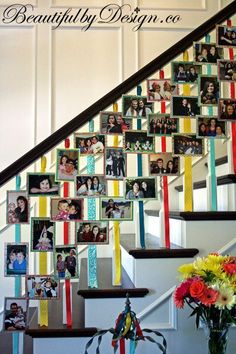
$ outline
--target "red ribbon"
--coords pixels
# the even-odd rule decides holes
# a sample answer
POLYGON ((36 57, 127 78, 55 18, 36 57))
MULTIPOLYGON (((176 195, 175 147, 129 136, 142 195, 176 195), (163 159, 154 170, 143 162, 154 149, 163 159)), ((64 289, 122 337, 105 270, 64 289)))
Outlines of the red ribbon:
MULTIPOLYGON (((231 123, 232 142, 232 148, 233 162, 234 172, 236 175, 236 123, 234 122, 231 123)), ((235 98, 235 84, 232 82, 230 85, 230 92, 231 98, 235 98)), ((233 61, 234 59, 234 53, 233 48, 229 48, 229 59, 233 61)), ((232 25, 232 24, 231 20, 227 20, 227 26, 231 27, 232 25)))
POLYGON ((121 338, 120 341, 120 354, 125 354, 125 342, 124 338, 121 338))
POLYGON ((66 308, 67 324, 67 328, 72 327, 72 319, 71 302, 71 294, 70 279, 65 279, 65 284, 66 302, 66 308))

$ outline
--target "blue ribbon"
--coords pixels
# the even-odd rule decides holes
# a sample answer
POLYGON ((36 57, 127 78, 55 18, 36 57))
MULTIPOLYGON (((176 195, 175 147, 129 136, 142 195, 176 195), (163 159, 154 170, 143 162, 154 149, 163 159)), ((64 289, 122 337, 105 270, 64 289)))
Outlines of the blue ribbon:
MULTIPOLYGON (((89 245, 88 248, 88 266, 87 264, 88 270, 88 286, 92 288, 98 288, 97 273, 97 249, 96 245, 89 245)), ((96 220, 96 199, 94 198, 88 198, 88 220, 96 220)), ((88 157, 87 155, 87 173, 90 174, 94 174, 95 172, 95 159, 93 155, 89 155, 88 157)), ((94 120, 90 120, 89 125, 89 132, 93 132, 94 130, 94 120)))
POLYGON ((133 340, 130 340, 130 345, 129 354, 135 354, 136 344, 137 343, 133 340))

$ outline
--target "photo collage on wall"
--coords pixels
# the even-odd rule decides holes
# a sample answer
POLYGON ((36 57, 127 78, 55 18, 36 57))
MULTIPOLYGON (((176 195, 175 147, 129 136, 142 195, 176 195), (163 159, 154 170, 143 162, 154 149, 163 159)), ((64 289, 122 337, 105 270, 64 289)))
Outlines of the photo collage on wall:
POLYGON ((25 190, 11 190, 7 192, 7 200, 6 223, 13 225, 30 224, 30 235, 28 243, 5 243, 5 277, 25 277, 25 298, 5 298, 4 330, 24 330, 27 322, 28 300, 57 300, 60 296, 59 286, 62 279, 79 279, 78 245, 101 245, 105 246, 109 244, 109 221, 130 221, 134 218, 134 202, 154 200, 158 198, 158 182, 162 176, 179 176, 181 158, 203 156, 205 152, 205 139, 227 139, 227 122, 236 122, 236 100, 229 97, 221 97, 221 83, 236 82, 236 62, 224 57, 224 47, 235 47, 235 39, 227 26, 217 26, 217 43, 193 42, 193 61, 172 61, 171 66, 171 77, 167 79, 149 78, 146 82, 144 95, 123 94, 120 112, 106 111, 100 112, 98 131, 75 132, 72 148, 55 148, 56 163, 55 171, 42 173, 27 173, 27 181, 25 190), (51 252, 53 256, 54 274, 29 274, 29 252, 51 252), (56 226, 64 222, 73 224, 74 234, 70 239, 74 241, 68 245, 56 244, 56 226), (45 197, 50 200, 47 217, 34 216, 30 218, 30 201, 39 197, 45 197), (129 171, 128 160, 139 155, 146 157, 148 169, 143 177, 129 171), (196 130, 190 133, 184 133, 181 128, 183 120, 190 118, 196 122, 196 130), (164 136, 171 141, 169 152, 162 152, 157 142, 164 136), (190 96, 183 95, 183 84, 189 84, 197 89, 197 94, 190 96), (114 195, 113 188, 110 188, 115 180, 123 184, 122 194, 114 195), (207 63, 216 68, 217 75, 206 75, 204 67, 207 63), (70 196, 62 197, 63 182, 70 182, 70 196), (92 221, 88 217, 88 205, 96 205, 95 217, 92 221), (214 107, 214 115, 206 115, 204 110, 208 107, 214 107), (167 112, 161 113, 159 108, 162 102, 166 102, 167 112), (94 172, 90 173, 87 167, 94 163, 94 172), (82 160, 86 161, 83 169, 81 166, 82 160), (118 135, 118 144, 113 143, 118 135))

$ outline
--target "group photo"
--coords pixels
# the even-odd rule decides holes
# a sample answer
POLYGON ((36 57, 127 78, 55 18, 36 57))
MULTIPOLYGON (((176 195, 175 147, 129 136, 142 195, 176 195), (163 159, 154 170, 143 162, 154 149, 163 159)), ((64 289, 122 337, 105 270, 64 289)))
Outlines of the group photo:
POLYGON ((108 224, 107 222, 95 221, 87 221, 85 222, 76 224, 76 240, 77 244, 108 244, 109 241, 108 236, 108 224))
POLYGON ((102 134, 121 134, 125 131, 128 130, 132 130, 133 125, 133 121, 132 118, 124 118, 121 112, 100 112, 100 130, 102 134))
POLYGON ((100 154, 104 152, 105 144, 105 136, 102 134, 96 134, 98 135, 82 133, 80 134, 75 134, 75 138, 74 145, 75 143, 75 148, 79 150, 80 154, 80 155, 93 154, 100 154))
POLYGON ((27 275, 26 278, 26 297, 32 300, 42 300, 59 299, 59 283, 58 279, 55 279, 55 277, 50 275, 27 275))
POLYGON ((227 134, 226 133, 227 126, 226 128, 226 122, 221 121, 215 116, 211 117, 207 116, 198 116, 196 121, 197 133, 197 137, 205 137, 212 138, 210 137, 217 138, 226 138, 227 134))
POLYGON ((137 117, 141 118, 145 118, 150 114, 153 112, 153 104, 149 102, 147 102, 147 97, 145 96, 127 96, 123 95, 122 98, 122 108, 123 116, 128 117, 132 117, 137 118, 137 117))
POLYGON ((148 117, 147 126, 148 134, 153 135, 167 136, 171 136, 172 133, 178 133, 179 129, 179 120, 176 118, 170 118, 170 114, 159 114, 155 113, 157 114, 150 114, 148 117))
POLYGON ((204 140, 201 138, 197 138, 196 135, 192 134, 173 134, 172 137, 173 155, 180 156, 191 155, 198 156, 202 156, 204 153, 204 140))
POLYGON ((179 167, 180 169, 179 162, 179 157, 174 157, 173 158, 172 153, 166 152, 165 153, 161 153, 153 154, 149 155, 149 170, 151 175, 179 175, 179 167))

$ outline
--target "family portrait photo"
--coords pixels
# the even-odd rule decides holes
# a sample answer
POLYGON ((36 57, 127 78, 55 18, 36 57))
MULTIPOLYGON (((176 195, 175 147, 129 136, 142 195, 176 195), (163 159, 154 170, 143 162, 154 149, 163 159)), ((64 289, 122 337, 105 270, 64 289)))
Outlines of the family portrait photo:
POLYGON ((188 155, 197 156, 202 156, 204 153, 204 139, 200 138, 197 138, 196 135, 190 134, 173 134, 172 137, 172 147, 173 155, 180 156, 190 156, 188 155))
POLYGON ((129 131, 124 133, 123 147, 123 151, 129 153, 150 153, 154 152, 155 148, 155 142, 154 137, 149 137, 146 131, 129 131))
POLYGON ((194 42, 193 45, 193 54, 194 62, 202 64, 207 63, 209 63, 216 64, 218 59, 223 59, 224 55, 223 48, 221 48, 217 47, 215 43, 208 43, 194 42))
POLYGON ((76 195, 78 196, 93 197, 100 197, 98 196, 106 195, 107 189, 107 183, 104 176, 102 175, 93 175, 95 176, 89 175, 85 175, 81 176, 76 176, 76 184, 75 182, 76 190, 76 195))
POLYGON ((213 117, 205 116, 198 116, 197 119, 197 137, 214 138, 226 138, 227 134, 226 133, 226 122, 220 121, 219 121, 218 117, 212 116, 213 117))
POLYGON ((105 150, 105 160, 104 158, 105 164, 105 173, 106 179, 115 180, 113 179, 122 180, 126 175, 126 163, 127 159, 126 154, 123 153, 123 149, 121 148, 109 148, 105 150))
POLYGON ((29 246, 28 243, 7 243, 9 244, 5 244, 5 276, 22 276, 27 275, 28 271, 29 246))
POLYGON ((128 199, 140 199, 138 200, 147 199, 155 199, 156 197, 156 179, 154 178, 146 178, 143 177, 139 178, 127 178, 124 180, 125 190, 125 198, 128 199))
POLYGON ((54 258, 54 268, 55 276, 60 279, 71 278, 78 278, 78 263, 77 256, 76 245, 70 245, 66 246, 57 246, 55 247, 54 258))
POLYGON ((132 130, 133 125, 133 121, 132 118, 124 118, 121 112, 100 112, 100 130, 102 134, 121 134, 125 131, 130 130, 132 130))
POLYGON ((11 332, 17 332, 24 331, 28 323, 28 301, 26 298, 8 297, 6 298, 5 298, 3 322, 3 330, 11 332))
POLYGON ((27 191, 7 191, 7 209, 6 222, 9 224, 14 224, 29 223, 29 212, 30 214, 29 205, 29 200, 27 195, 27 191))
POLYGON ((171 117, 194 117, 199 114, 200 114, 200 108, 198 104, 198 97, 188 96, 173 96, 172 98, 171 113, 171 117))
POLYGON ((50 220, 50 218, 42 217, 32 217, 31 220, 31 251, 44 252, 44 251, 48 252, 53 251, 54 244, 55 230, 55 223, 50 220))
POLYGON ((75 198, 51 198, 51 220, 54 221, 79 221, 83 219, 83 199, 75 198))
POLYGON ((153 111, 153 104, 149 102, 147 102, 147 97, 145 96, 122 96, 122 108, 123 116, 128 117, 133 117, 146 118, 148 114, 152 113, 153 111))
POLYGON ((218 25, 216 28, 217 45, 223 47, 235 47, 236 45, 236 27, 234 26, 231 27, 218 25))
POLYGON ((100 154, 104 152, 105 144, 105 135, 100 134, 98 135, 91 134, 81 133, 79 134, 75 134, 74 137, 75 141, 74 139, 75 148, 79 149, 80 153, 80 155, 95 154, 100 154))
POLYGON ((236 99, 227 99, 221 98, 223 99, 219 99, 218 112, 218 117, 220 120, 231 121, 236 121, 236 99))
POLYGON ((172 153, 166 152, 165 153, 161 153, 153 154, 149 155, 149 171, 151 175, 179 175, 179 167, 180 169, 179 162, 179 157, 174 157, 173 158, 172 153))
POLYGON ((56 277, 49 275, 27 275, 26 278, 26 297, 32 300, 42 300, 59 299, 59 281, 54 278, 56 277))
POLYGON ((218 68, 218 80, 223 81, 235 82, 236 80, 236 61, 234 60, 218 60, 217 64, 218 68))
POLYGON ((217 76, 201 75, 199 77, 199 104, 202 105, 216 105, 218 104, 219 94, 219 84, 217 78, 217 76))
POLYGON ((77 149, 57 149, 57 155, 56 176, 56 180, 67 181, 74 181, 75 176, 77 175, 78 169, 79 150, 77 149))
POLYGON ((101 209, 100 207, 101 213, 101 220, 114 221, 118 221, 122 219, 122 221, 128 220, 132 220, 133 218, 133 202, 125 200, 121 198, 107 198, 105 199, 101 199, 100 201, 101 205, 100 203, 101 209))
POLYGON ((171 71, 172 75, 171 75, 173 84, 174 83, 195 83, 197 84, 198 77, 202 72, 202 66, 198 65, 193 62, 174 61, 172 62, 171 63, 171 71))
POLYGON ((55 174, 51 173, 28 173, 27 176, 27 187, 28 195, 31 196, 42 196, 59 195, 60 189, 59 190, 60 184, 57 182, 55 182, 55 174))
POLYGON ((170 118, 170 114, 150 114, 148 117, 147 126, 148 134, 151 135, 167 136, 171 136, 172 133, 176 133, 179 132, 179 120, 176 118, 170 118))
POLYGON ((148 102, 157 101, 170 101, 172 95, 177 95, 178 93, 178 86, 175 84, 171 84, 171 81, 166 79, 167 80, 152 79, 148 79, 147 82, 147 100, 148 102))
POLYGON ((77 244, 108 244, 109 241, 108 236, 109 231, 107 222, 95 221, 85 221, 87 222, 80 223, 76 223, 76 240, 77 244))

